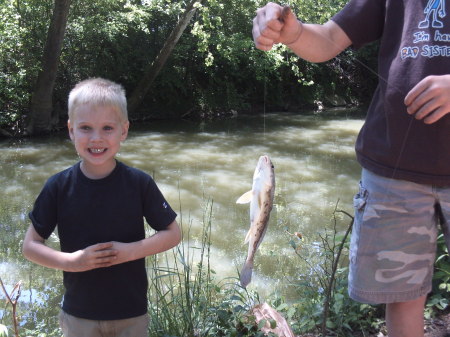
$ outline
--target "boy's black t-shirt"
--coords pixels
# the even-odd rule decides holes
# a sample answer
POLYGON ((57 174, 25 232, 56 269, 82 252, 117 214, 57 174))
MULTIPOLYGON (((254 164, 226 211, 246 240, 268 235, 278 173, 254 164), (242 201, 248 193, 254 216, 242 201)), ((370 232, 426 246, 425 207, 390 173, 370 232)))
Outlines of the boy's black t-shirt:
MULTIPOLYGON (((57 227, 62 252, 73 252, 98 243, 113 241, 128 243, 145 239, 144 217, 151 227, 156 230, 163 230, 176 219, 176 214, 169 205, 151 177, 142 171, 127 166, 118 161, 116 167, 110 175, 102 179, 96 180, 89 179, 81 172, 80 163, 53 176, 48 180, 36 201, 30 216, 34 228, 46 240, 57 227)), ((107 320, 124 319, 144 315, 147 311, 147 290, 148 284, 144 258, 110 267, 97 269, 85 272, 64 272, 64 285, 66 290, 63 302, 63 310, 74 316, 94 320, 107 320)))
POLYGON ((408 92, 423 79, 430 75, 446 75, 450 73, 450 13, 446 13, 444 0, 351 0, 333 19, 347 34, 356 48, 376 40, 380 40, 378 65, 379 83, 367 113, 365 124, 361 130, 356 143, 357 158, 363 167, 377 174, 392 178, 408 180, 418 183, 441 185, 450 185, 450 116, 446 115, 438 121, 430 125, 407 114, 404 100, 408 92))

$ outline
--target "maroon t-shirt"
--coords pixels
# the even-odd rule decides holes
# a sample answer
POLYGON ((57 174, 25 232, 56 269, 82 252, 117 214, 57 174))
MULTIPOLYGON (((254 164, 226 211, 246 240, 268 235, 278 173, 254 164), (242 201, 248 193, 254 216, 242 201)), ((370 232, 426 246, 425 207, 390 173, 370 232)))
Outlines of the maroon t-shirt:
POLYGON ((447 16, 445 0, 351 0, 339 13, 332 18, 347 34, 356 49, 371 41, 380 40, 380 47, 378 67, 379 83, 367 113, 366 120, 359 134, 356 144, 357 159, 363 167, 377 174, 392 178, 408 180, 419 183, 441 185, 450 185, 450 115, 446 116, 429 126, 407 114, 404 99, 407 94, 416 84, 429 75, 442 75, 450 73, 450 8, 447 16))

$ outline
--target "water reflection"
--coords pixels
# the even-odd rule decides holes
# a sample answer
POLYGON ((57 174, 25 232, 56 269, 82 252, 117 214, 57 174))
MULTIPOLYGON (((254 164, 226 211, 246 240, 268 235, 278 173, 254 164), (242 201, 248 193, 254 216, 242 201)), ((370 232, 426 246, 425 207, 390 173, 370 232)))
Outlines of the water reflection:
MULTIPOLYGON (((258 252, 253 281, 250 286, 269 291, 285 281, 294 282, 299 271, 298 261, 292 252, 286 230, 300 232, 312 242, 319 232, 331 224, 330 218, 339 198, 341 208, 352 214, 351 202, 361 170, 355 160, 353 145, 362 120, 338 114, 332 116, 277 114, 255 117, 241 117, 231 120, 199 124, 187 122, 152 122, 147 125, 131 126, 129 137, 122 146, 118 159, 152 174, 168 200, 183 218, 183 226, 190 226, 191 241, 200 235, 205 206, 209 199, 213 201, 212 238, 212 264, 220 279, 229 276, 236 276, 245 258, 247 248, 242 244, 249 225, 248 206, 235 204, 236 199, 251 188, 253 172, 260 154, 268 154, 274 163, 276 178, 275 205, 265 239, 258 252)), ((52 285, 60 283, 60 274, 25 262, 20 253, 20 246, 28 221, 26 214, 30 211, 33 202, 47 178, 75 163, 78 159, 67 134, 47 138, 0 143, 0 205, 1 247, 0 263, 16 263, 16 270, 6 273, 2 268, 0 276, 11 282, 32 278, 31 290, 48 284, 48 277, 53 278, 52 285)))

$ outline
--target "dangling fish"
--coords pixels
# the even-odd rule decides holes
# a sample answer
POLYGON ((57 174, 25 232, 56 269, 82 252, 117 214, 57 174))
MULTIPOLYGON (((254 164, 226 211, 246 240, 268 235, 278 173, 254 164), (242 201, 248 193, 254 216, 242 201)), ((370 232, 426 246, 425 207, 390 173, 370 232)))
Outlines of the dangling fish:
POLYGON ((271 210, 272 211, 275 186, 275 180, 274 167, 269 157, 266 155, 260 157, 253 176, 253 181, 252 190, 242 195, 235 203, 244 204, 250 202, 250 229, 245 238, 245 243, 249 243, 247 257, 240 276, 240 280, 241 286, 245 288, 251 281, 254 257, 257 250, 264 237, 266 232, 271 210))

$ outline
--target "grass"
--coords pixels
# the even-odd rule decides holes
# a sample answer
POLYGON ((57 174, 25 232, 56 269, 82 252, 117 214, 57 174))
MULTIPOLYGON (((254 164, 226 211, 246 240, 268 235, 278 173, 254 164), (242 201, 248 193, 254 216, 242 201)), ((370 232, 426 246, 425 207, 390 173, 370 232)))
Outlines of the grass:
POLYGON ((243 336, 250 331, 257 331, 257 326, 251 323, 251 319, 247 314, 251 306, 258 301, 257 295, 248 292, 239 286, 237 278, 228 278, 217 281, 215 273, 210 264, 212 202, 208 203, 203 222, 203 229, 200 240, 197 244, 192 244, 190 240, 190 226, 184 236, 185 240, 175 249, 168 253, 164 254, 163 263, 158 262, 158 257, 151 258, 151 268, 149 268, 149 278, 151 282, 149 290, 149 312, 151 323, 149 335, 158 337, 181 336, 185 337, 210 336, 243 336))
MULTIPOLYGON (((204 214, 202 235, 196 244, 190 241, 190 226, 185 234, 183 242, 174 250, 163 255, 163 260, 154 256, 150 261, 149 273, 151 282, 149 293, 149 312, 151 319, 150 336, 157 337, 264 336, 251 313, 251 308, 261 302, 258 294, 249 292, 238 285, 238 277, 218 280, 210 263, 212 203, 208 203, 204 214)), ((296 241, 289 242, 293 249, 293 258, 297 257, 309 267, 309 273, 301 276, 303 282, 292 286, 297 289, 298 297, 304 299, 295 303, 289 303, 282 297, 273 295, 265 300, 285 317, 296 334, 311 333, 333 336, 352 336, 355 331, 366 331, 378 327, 382 322, 379 308, 350 301, 346 293, 347 268, 339 262, 339 256, 348 252, 348 234, 337 233, 337 217, 333 214, 334 228, 320 235, 320 248, 318 252, 317 242, 308 247, 308 243, 296 241), (302 245, 302 249, 298 250, 298 245, 302 245)))

